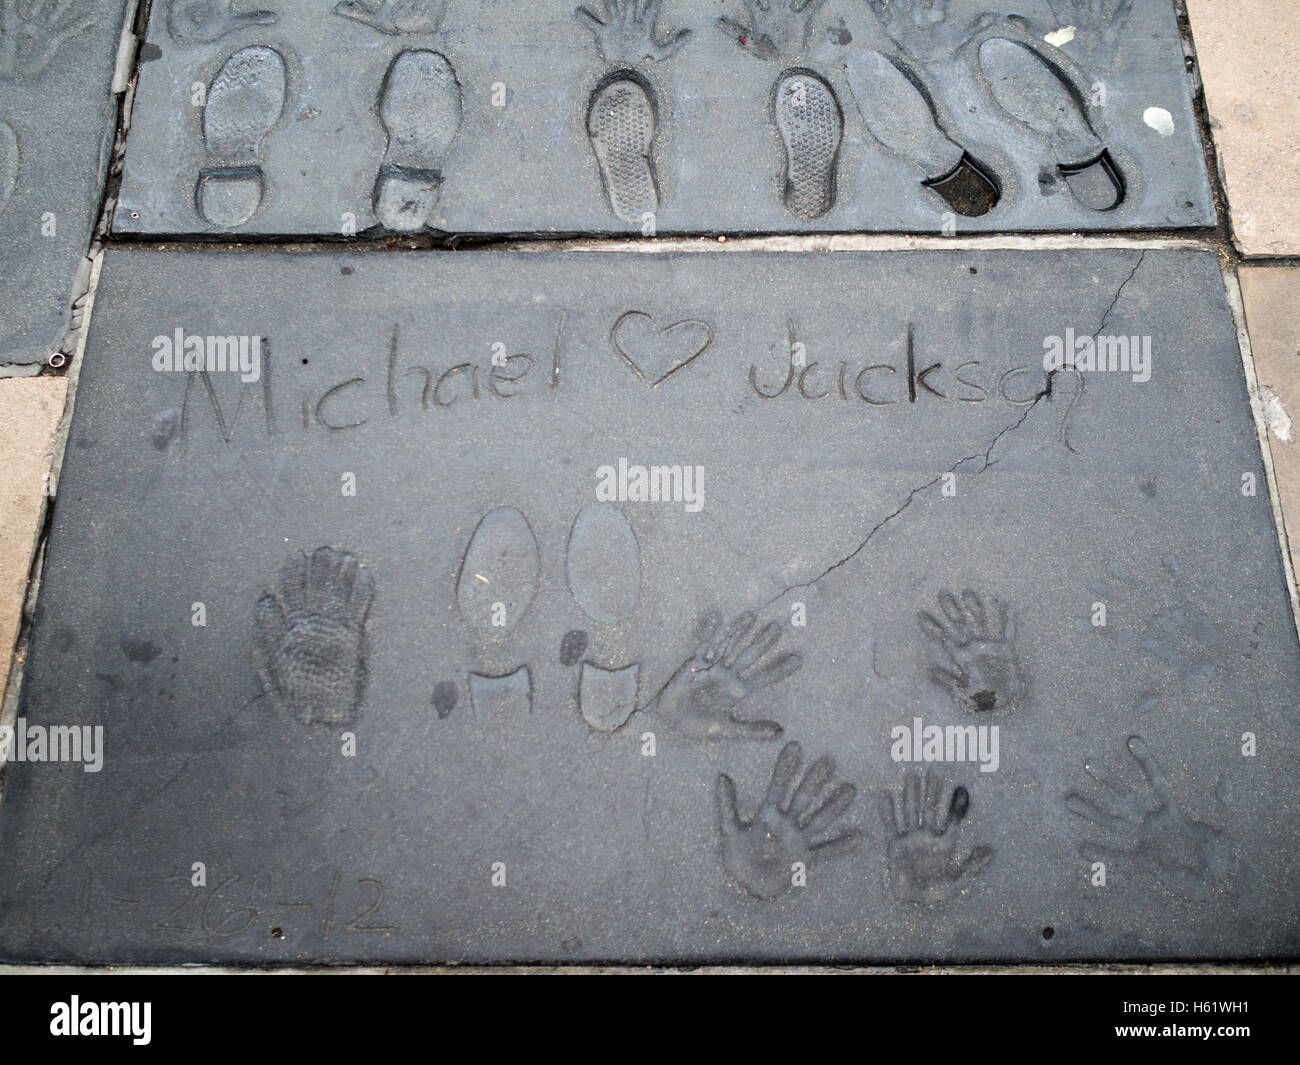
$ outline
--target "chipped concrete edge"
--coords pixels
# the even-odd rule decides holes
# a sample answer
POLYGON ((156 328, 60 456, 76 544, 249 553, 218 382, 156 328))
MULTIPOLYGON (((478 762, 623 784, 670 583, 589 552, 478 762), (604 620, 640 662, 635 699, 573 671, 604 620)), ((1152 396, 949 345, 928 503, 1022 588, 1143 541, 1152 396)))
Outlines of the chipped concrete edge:
POLYGON ((1253 351, 1237 266, 1221 261, 1221 271, 1238 342, 1251 410, 1259 443, 1273 517, 1292 610, 1292 620, 1300 639, 1300 598, 1282 503, 1281 489, 1274 462, 1269 431, 1269 420, 1266 397, 1262 395, 1254 360, 1253 351))

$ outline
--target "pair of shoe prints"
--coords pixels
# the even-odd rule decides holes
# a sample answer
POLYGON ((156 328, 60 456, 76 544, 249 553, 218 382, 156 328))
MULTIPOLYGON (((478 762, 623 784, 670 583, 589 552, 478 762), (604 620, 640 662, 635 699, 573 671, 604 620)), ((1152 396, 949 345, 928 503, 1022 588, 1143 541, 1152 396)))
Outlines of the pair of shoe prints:
POLYGON ((1120 0, 1059 0, 1004 14, 959 0, 765 0, 724 5, 721 12, 661 0, 512 5, 510 12, 423 0, 366 0, 235 13, 228 3, 178 0, 151 21, 149 46, 158 54, 141 68, 115 231, 124 234, 219 233, 344 235, 565 232, 660 233, 702 231, 1101 229, 1212 224, 1213 208, 1203 171, 1173 12, 1120 0))

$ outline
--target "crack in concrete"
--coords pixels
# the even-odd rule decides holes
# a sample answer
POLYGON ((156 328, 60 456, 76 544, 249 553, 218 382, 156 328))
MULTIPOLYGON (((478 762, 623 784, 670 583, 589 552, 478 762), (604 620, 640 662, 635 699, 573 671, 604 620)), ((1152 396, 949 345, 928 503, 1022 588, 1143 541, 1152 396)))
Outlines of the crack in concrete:
MULTIPOLYGON (((992 452, 1003 438, 1020 427, 1043 399, 1051 397, 1056 376, 1068 371, 1078 377, 1079 387, 1069 404, 1063 417, 1060 433, 1061 442, 1071 454, 1078 454, 1070 444, 1066 435, 1070 419, 1084 390, 1084 376, 1080 371, 1072 369, 1048 371, 1046 387, 1036 395, 1018 418, 998 432, 984 451, 964 456, 951 466, 928 481, 910 490, 901 504, 892 512, 876 523, 854 550, 829 566, 812 579, 787 586, 764 603, 761 609, 767 610, 793 591, 812 588, 862 553, 877 534, 909 508, 917 496, 939 483, 947 476, 955 473, 966 463, 982 458, 984 463, 973 473, 976 477, 997 462, 992 457, 992 452)), ((1131 271, 1119 285, 1101 317, 1100 323, 1092 335, 1094 342, 1104 329, 1127 286, 1133 280, 1145 259, 1146 251, 1142 250, 1131 271)))
POLYGON ((994 437, 986 449, 964 456, 954 464, 925 483, 911 489, 902 503, 892 512, 880 520, 867 534, 854 550, 826 568, 818 575, 810 580, 789 585, 764 603, 762 609, 767 609, 793 591, 810 588, 818 584, 832 573, 855 559, 878 533, 910 507, 918 495, 942 481, 947 475, 954 474, 966 463, 983 458, 983 463, 974 475, 978 475, 996 463, 991 454, 1002 438, 1019 428, 1043 399, 1052 396, 1052 382, 1059 371, 1051 371, 1048 376, 1047 386, 1035 396, 1018 419, 1001 429, 994 437))
POLYGON ((1115 294, 1103 315, 1101 322, 1092 335, 1094 342, 1105 327, 1111 314, 1128 285, 1133 279, 1143 263, 1146 255, 1145 248, 1140 253, 1131 272, 1116 290, 1115 294))

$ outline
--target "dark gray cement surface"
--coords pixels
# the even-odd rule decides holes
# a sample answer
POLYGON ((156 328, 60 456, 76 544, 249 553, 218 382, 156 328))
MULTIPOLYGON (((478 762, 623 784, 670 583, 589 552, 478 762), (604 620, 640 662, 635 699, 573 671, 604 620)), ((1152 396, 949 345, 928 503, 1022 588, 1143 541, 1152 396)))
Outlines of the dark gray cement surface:
POLYGON ((1215 217, 1173 5, 1162 0, 1008 0, 774 1, 766 6, 666 0, 638 22, 632 2, 578 4, 561 0, 439 3, 434 0, 283 0, 265 5, 156 0, 133 111, 122 198, 112 226, 119 235, 378 235, 386 232, 527 233, 902 231, 929 233, 1159 229, 1211 226, 1215 217))
POLYGON ((89 5, 66 0, 31 3, 15 0, 0 7, 0 365, 39 363, 59 349, 68 325, 74 278, 87 253, 92 229, 97 217, 112 139, 116 103, 111 90, 121 32, 128 8, 134 10, 136 0, 105 0, 89 5))
POLYGON ((24 727, 103 726, 103 766, 11 761, 0 811, 0 960, 69 962, 1008 961, 1294 958, 1300 951, 1295 847, 1300 659, 1230 312, 1213 254, 1158 250, 789 254, 109 252, 97 296, 20 706, 24 727), (1045 338, 1149 336, 1152 373, 1043 372, 1045 338), (261 338, 260 379, 152 367, 174 333, 261 338), (601 467, 702 466, 702 501, 601 501, 601 467), (997 760, 905 762, 897 731, 922 726, 997 728, 997 760))

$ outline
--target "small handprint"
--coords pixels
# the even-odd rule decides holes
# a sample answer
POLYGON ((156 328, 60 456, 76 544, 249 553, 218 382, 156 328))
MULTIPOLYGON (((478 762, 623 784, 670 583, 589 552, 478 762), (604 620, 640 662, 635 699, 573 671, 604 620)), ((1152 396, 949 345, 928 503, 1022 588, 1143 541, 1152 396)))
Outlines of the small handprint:
MULTIPOLYGON (((1141 736, 1130 736, 1126 746, 1147 781, 1149 795, 1143 796, 1124 782, 1105 779, 1088 766, 1084 768, 1105 797, 1098 800, 1073 790, 1065 795, 1066 809, 1102 829, 1103 840, 1085 842, 1081 849, 1088 860, 1116 856, 1136 856, 1145 868, 1173 893, 1189 901, 1204 901, 1228 873, 1231 855, 1222 830, 1192 817, 1177 800, 1170 784, 1141 736)), ((1216 821, 1226 823, 1230 790, 1226 776, 1220 777, 1213 797, 1216 821)))
POLYGON ((1018 710, 1027 693, 1015 646, 1015 623, 1008 606, 991 599, 987 603, 972 590, 962 592, 960 603, 950 592, 941 593, 939 602, 944 621, 924 610, 917 616, 921 630, 930 641, 932 654, 931 677, 948 692, 958 708, 967 713, 1004 712, 1018 710))
POLYGON ((168 13, 168 29, 174 39, 187 44, 212 42, 228 34, 254 25, 263 26, 276 24, 279 16, 274 12, 263 10, 236 13, 233 0, 172 0, 168 13))
POLYGON ((656 24, 663 0, 603 0, 603 18, 585 6, 576 8, 573 15, 592 32, 602 58, 610 65, 634 65, 642 60, 661 61, 675 54, 691 34, 690 29, 682 28, 661 37, 656 33, 656 24))
POLYGON ((795 55, 805 50, 813 16, 826 0, 743 0, 746 13, 743 23, 724 16, 717 19, 716 24, 720 31, 737 42, 746 51, 762 60, 795 55))
POLYGON ((0 0, 0 78, 20 80, 37 76, 44 71, 60 48, 68 41, 93 25, 94 17, 78 12, 76 0, 0 0))
POLYGON ((819 758, 810 766, 796 785, 802 758, 800 744, 791 741, 780 751, 765 798, 751 821, 742 820, 738 811, 735 784, 727 774, 720 774, 716 780, 715 801, 723 861, 728 874, 750 894, 767 901, 791 888, 799 872, 805 874, 817 862, 853 849, 861 833, 836 826, 856 795, 856 789, 848 783, 831 786, 836 767, 830 757, 819 758))
POLYGON ((978 31, 994 19, 991 13, 980 14, 964 27, 950 22, 948 14, 949 0, 868 0, 870 6, 893 41, 915 61, 925 64, 955 51, 978 31))
POLYGON ((1060 28, 1075 26, 1075 36, 1063 46, 1065 51, 1077 51, 1091 69, 1098 70, 1108 69, 1112 64, 1126 22, 1131 13, 1133 0, 1049 0, 1060 28))
POLYGON ((715 611, 701 617, 694 634, 697 651, 677 671, 649 707, 672 728, 693 739, 771 739, 783 733, 781 725, 771 720, 750 720, 737 716, 740 705, 750 694, 789 677, 802 666, 802 656, 794 651, 772 659, 771 654, 781 637, 781 624, 774 622, 759 626, 755 613, 742 613, 724 633, 723 618, 715 611))
POLYGON ((274 591, 263 596, 256 605, 255 620, 258 637, 258 666, 264 688, 295 718, 309 724, 343 725, 352 723, 359 712, 366 676, 363 646, 365 621, 373 594, 373 578, 353 554, 321 546, 309 557, 298 551, 280 570, 274 591))
POLYGON ((341 0, 334 8, 335 14, 361 22, 387 35, 414 34, 431 35, 440 32, 446 13, 448 0, 341 0))
POLYGON ((897 899, 912 903, 943 904, 961 891, 961 879, 977 876, 992 857, 992 848, 979 846, 962 855, 957 847, 960 824, 968 812, 970 800, 967 788, 953 785, 933 772, 912 771, 905 775, 897 807, 891 794, 881 793, 879 812, 889 840, 887 856, 890 888, 897 899))

